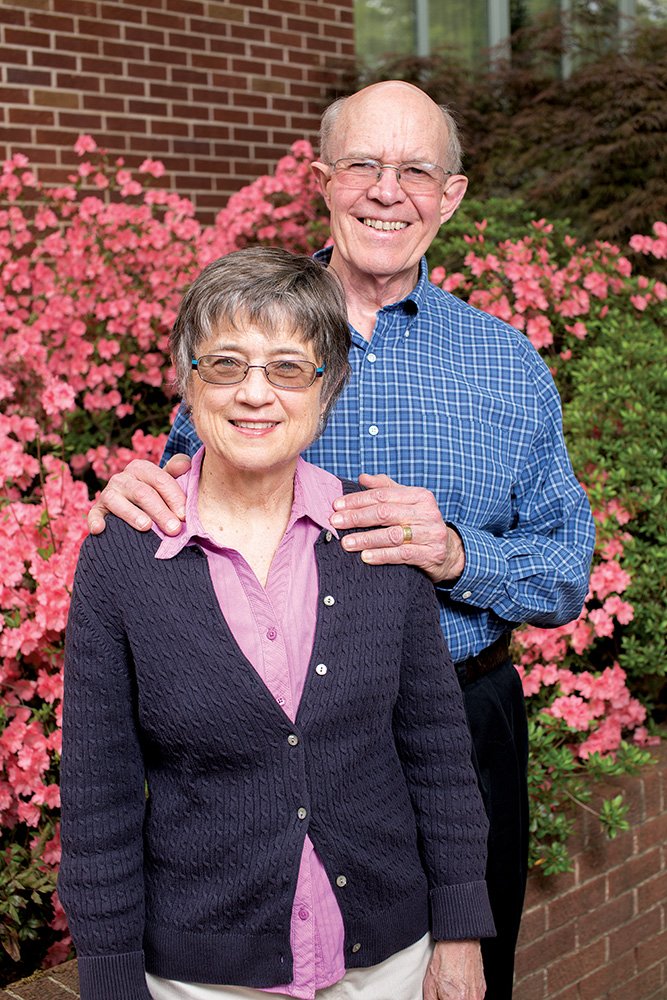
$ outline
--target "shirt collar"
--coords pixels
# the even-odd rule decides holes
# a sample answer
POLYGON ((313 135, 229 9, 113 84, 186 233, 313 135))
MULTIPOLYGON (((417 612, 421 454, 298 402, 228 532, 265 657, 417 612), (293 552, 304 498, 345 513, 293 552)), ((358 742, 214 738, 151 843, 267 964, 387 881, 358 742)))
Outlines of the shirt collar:
MULTIPOLYGON (((287 530, 300 518, 308 517, 320 528, 329 530, 338 538, 338 534, 329 521, 333 500, 341 494, 340 480, 299 457, 295 474, 294 499, 287 530)), ((205 448, 202 446, 193 457, 190 469, 176 481, 186 494, 185 517, 178 536, 166 536, 155 523, 152 528, 162 541, 155 554, 156 559, 171 559, 195 539, 212 541, 201 522, 198 509, 198 498, 201 470, 205 448)))
MULTIPOLYGON (((410 293, 403 299, 395 303, 391 303, 383 308, 387 309, 406 308, 407 303, 412 303, 418 312, 425 306, 429 282, 428 268, 426 257, 422 256, 419 263, 419 271, 417 283, 410 293)), ((329 266, 334 247, 330 245, 318 251, 313 255, 316 260, 325 266, 329 266)))

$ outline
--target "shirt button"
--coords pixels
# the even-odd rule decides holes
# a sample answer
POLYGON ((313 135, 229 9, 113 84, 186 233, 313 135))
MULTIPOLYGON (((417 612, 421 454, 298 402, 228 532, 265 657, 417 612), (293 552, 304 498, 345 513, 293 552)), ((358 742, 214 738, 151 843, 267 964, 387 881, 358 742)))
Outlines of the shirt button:
POLYGON ((352 953, 358 953, 361 949, 361 943, 356 942, 358 943, 353 944, 351 949, 352 953))
POLYGON ((300 820, 304 820, 307 816, 307 812, 306 808, 302 807, 299 807, 297 811, 297 815, 299 819, 300 820))
POLYGON ((379 428, 375 425, 371 425, 368 429, 369 434, 372 436, 376 436, 379 432, 379 428))
POLYGON ((298 912, 298 915, 301 920, 304 921, 308 919, 310 914, 308 910, 304 908, 300 908, 298 912))
POLYGON ((285 698, 283 697, 278 697, 276 700, 279 705, 281 706, 285 704, 285 698))
POLYGON ((327 673, 328 668, 324 663, 320 663, 315 666, 315 671, 318 675, 323 676, 327 673))
POLYGON ((336 879, 336 883, 338 887, 345 887, 347 884, 347 878, 343 875, 339 875, 336 879))
POLYGON ((367 357, 368 362, 373 363, 377 360, 377 356, 373 353, 368 353, 366 357, 367 357))
POLYGON ((295 734, 288 734, 287 741, 290 746, 297 746, 299 742, 299 737, 295 734))
POLYGON ((468 590, 463 593, 462 596, 463 599, 467 600, 472 597, 472 592, 468 590))
POLYGON ((335 603, 335 599, 332 595, 328 595, 323 598, 323 602, 325 606, 330 607, 334 605, 335 603))
POLYGON ((277 629, 274 627, 270 627, 266 633, 267 638, 272 641, 277 638, 277 629))

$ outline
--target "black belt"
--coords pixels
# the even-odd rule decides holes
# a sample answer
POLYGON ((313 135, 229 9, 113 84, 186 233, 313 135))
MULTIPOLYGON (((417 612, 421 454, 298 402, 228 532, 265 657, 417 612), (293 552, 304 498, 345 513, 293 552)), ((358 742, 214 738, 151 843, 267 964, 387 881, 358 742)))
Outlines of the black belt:
POLYGON ((489 646, 477 654, 455 664, 455 668, 460 682, 462 686, 471 683, 488 674, 494 670, 507 660, 509 653, 511 633, 504 633, 489 646))

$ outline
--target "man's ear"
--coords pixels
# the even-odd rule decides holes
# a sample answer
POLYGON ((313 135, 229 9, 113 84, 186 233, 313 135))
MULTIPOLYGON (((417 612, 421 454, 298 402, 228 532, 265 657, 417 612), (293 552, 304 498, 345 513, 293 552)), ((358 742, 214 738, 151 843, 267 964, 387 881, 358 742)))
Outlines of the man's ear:
POLYGON ((326 203, 328 208, 330 208, 330 204, 328 191, 331 178, 331 169, 328 165, 318 161, 313 161, 310 166, 313 174, 314 174, 323 197, 326 203))
POLYGON ((441 211, 441 224, 450 219, 458 207, 466 192, 468 184, 468 178, 461 174, 455 174, 448 178, 441 200, 440 213, 441 211))

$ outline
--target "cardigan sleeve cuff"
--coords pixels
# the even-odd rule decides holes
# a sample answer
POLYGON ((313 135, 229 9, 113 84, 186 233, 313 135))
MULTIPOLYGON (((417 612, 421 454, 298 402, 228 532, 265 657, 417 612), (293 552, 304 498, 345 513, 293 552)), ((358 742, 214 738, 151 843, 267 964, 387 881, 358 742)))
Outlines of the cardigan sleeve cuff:
POLYGON ((435 940, 475 940, 481 938, 495 937, 496 931, 489 901, 487 887, 484 881, 466 883, 437 887, 430 891, 432 933, 435 940))
POLYGON ((99 956, 78 956, 78 968, 81 1000, 151 1000, 151 995, 146 982, 143 950, 123 954, 99 956))

